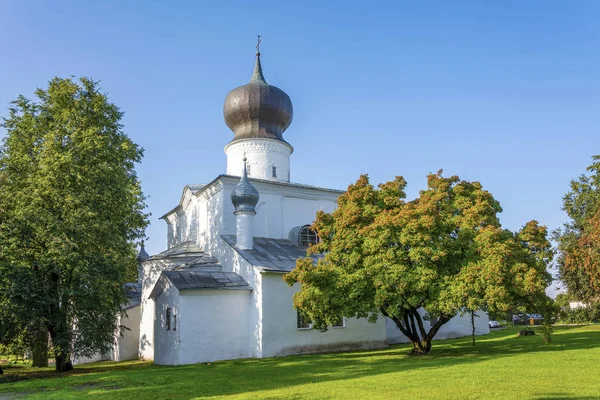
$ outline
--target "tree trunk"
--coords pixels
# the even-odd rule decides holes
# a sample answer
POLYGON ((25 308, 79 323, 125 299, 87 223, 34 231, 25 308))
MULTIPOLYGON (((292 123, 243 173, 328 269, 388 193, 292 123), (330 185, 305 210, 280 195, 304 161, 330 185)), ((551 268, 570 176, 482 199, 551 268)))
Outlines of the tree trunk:
POLYGON ((429 353, 431 349, 431 340, 430 340, 426 338, 425 339, 417 340, 418 341, 413 341, 413 348, 412 353, 415 354, 423 355, 429 353))
POLYGON ((44 328, 39 331, 36 335, 35 341, 32 350, 32 367, 48 367, 48 331, 44 328))
POLYGON ((430 328, 428 332, 425 330, 422 319, 416 308, 410 310, 406 310, 401 317, 394 315, 388 314, 382 306, 381 311, 383 315, 393 320, 399 329, 413 344, 412 354, 426 354, 430 352, 433 338, 434 338, 441 326, 449 321, 451 317, 445 315, 441 315, 437 322, 430 328))
POLYGON ((475 315, 474 311, 471 311, 471 316, 472 334, 472 345, 475 346, 475 324, 474 319, 475 315))
POLYGON ((63 331, 58 330, 55 326, 50 326, 49 329, 50 335, 54 349, 55 361, 55 368, 56 372, 66 372, 72 370, 73 368, 70 358, 69 350, 70 348, 70 342, 68 332, 66 332, 66 324, 62 324, 63 331))
POLYGON ((70 357, 66 354, 61 352, 61 353, 56 355, 55 362, 55 368, 56 372, 65 372, 69 371, 73 369, 73 366, 70 360, 70 357))
POLYGON ((1 365, 0 368, 0 375, 4 373, 3 372, 1 365))

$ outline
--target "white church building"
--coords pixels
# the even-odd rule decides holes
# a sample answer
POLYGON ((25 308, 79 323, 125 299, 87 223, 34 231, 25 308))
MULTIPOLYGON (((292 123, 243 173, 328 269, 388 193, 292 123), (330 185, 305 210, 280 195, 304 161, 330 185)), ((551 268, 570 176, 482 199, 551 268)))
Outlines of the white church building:
MULTIPOLYGON (((292 122, 293 108, 288 94, 264 81, 259 52, 250 83, 232 90, 226 97, 223 117, 235 136, 225 147, 228 171, 206 184, 185 186, 178 205, 162 217, 167 224, 167 250, 151 257, 142 250, 140 254, 140 285, 134 287, 126 321, 122 323, 132 329, 114 344, 122 355, 113 355, 113 359, 139 358, 172 365, 242 358, 258 358, 317 352, 381 348, 406 340, 391 320, 381 317, 375 324, 363 319, 345 318, 325 332, 315 330, 298 316, 291 298, 300 286, 289 287, 281 277, 293 269, 298 258, 306 256, 306 246, 319 239, 309 227, 318 211, 333 212, 341 191, 291 182, 290 158, 294 148, 281 136, 292 122)), ((456 316, 439 331, 437 338, 465 336, 471 333, 470 319, 456 316)), ((489 333, 487 315, 477 319, 476 334, 489 333)))

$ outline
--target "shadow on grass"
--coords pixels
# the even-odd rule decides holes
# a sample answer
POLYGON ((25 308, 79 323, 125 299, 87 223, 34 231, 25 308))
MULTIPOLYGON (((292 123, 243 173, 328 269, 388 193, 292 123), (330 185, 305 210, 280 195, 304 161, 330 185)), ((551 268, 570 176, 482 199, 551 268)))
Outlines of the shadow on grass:
MULTIPOLYGON (((537 400, 573 400, 573 396, 569 395, 570 394, 558 393, 552 393, 554 394, 550 394, 538 395, 537 397, 533 397, 537 400)), ((577 400, 585 400, 592 399, 596 400, 599 398, 596 396, 577 396, 577 400)))
MULTIPOLYGON (((66 398, 79 396, 103 398, 161 398, 166 395, 171 399, 223 396, 278 389, 311 383, 345 380, 404 371, 436 369, 527 353, 554 352, 577 349, 586 350, 600 347, 600 330, 596 328, 557 328, 553 343, 549 345, 544 344, 540 336, 516 337, 514 328, 494 332, 488 336, 478 338, 477 346, 472 346, 470 338, 436 341, 431 354, 423 356, 409 356, 410 345, 396 345, 384 350, 316 355, 295 356, 266 359, 249 359, 180 366, 158 366, 147 362, 117 363, 98 363, 78 368, 57 378, 29 380, 12 384, 10 388, 0 388, 0 392, 33 391, 43 388, 46 395, 55 390, 57 397, 66 398)), ((567 394, 556 393, 551 395, 539 394, 545 399, 557 399, 568 398, 567 394)))

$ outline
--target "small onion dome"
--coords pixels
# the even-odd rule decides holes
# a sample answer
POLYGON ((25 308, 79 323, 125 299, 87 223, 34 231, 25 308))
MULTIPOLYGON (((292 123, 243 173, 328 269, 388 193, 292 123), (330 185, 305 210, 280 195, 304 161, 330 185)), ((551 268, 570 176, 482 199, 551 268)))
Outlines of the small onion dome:
POLYGON ((226 124, 235 134, 233 141, 250 138, 266 138, 284 141, 282 134, 290 125, 293 118, 293 107, 289 96, 282 90, 274 86, 267 84, 264 78, 260 61, 260 52, 257 52, 255 68, 249 83, 234 89, 230 91, 225 100, 223 111, 226 124))
POLYGON ((136 257, 136 261, 139 263, 144 261, 150 258, 149 254, 145 251, 144 244, 142 241, 141 247, 137 256, 136 257))
POLYGON ((235 208, 234 215, 241 212, 256 213, 255 208, 259 198, 259 194, 255 187, 249 182, 247 175, 246 158, 243 158, 244 164, 242 177, 231 194, 231 200, 235 208))

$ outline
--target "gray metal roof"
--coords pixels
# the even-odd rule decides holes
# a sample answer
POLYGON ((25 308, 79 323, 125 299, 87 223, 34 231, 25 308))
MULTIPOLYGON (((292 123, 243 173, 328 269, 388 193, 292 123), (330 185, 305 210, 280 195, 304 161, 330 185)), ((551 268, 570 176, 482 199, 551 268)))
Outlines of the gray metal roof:
POLYGON ((124 286, 126 294, 127 302, 122 308, 126 310, 139 306, 141 302, 141 298, 142 288, 140 283, 134 282, 129 283, 125 283, 124 286))
POLYGON ((169 258, 180 258, 201 257, 205 255, 202 249, 195 243, 191 241, 187 241, 173 247, 153 256, 148 259, 153 260, 169 258))
POLYGON ((189 290, 211 289, 214 290, 252 290, 250 286, 244 280, 241 276, 233 272, 216 272, 194 271, 163 271, 158 281, 149 297, 155 300, 163 291, 167 279, 178 291, 189 290))
POLYGON ((219 272, 222 268, 217 259, 209 255, 205 255, 201 257, 195 258, 190 261, 179 264, 172 268, 174 270, 178 270, 189 271, 198 270, 219 272))
MULTIPOLYGON (((253 249, 247 250, 243 250, 236 247, 236 237, 232 235, 222 235, 223 240, 227 243, 247 261, 252 265, 265 271, 276 272, 289 272, 295 268, 297 259, 306 257, 307 248, 295 245, 287 239, 279 239, 255 237, 253 249)), ((312 257, 316 262, 321 256, 316 255, 312 257)))

